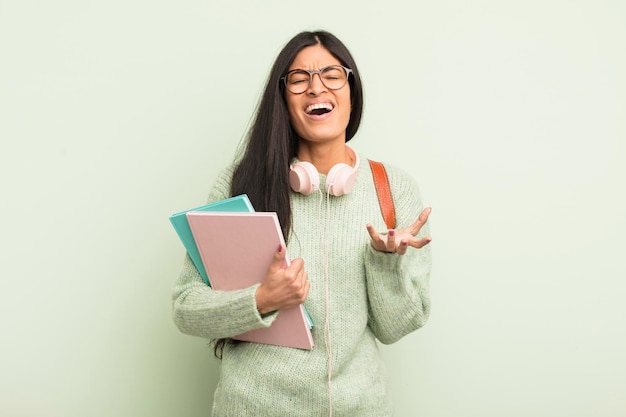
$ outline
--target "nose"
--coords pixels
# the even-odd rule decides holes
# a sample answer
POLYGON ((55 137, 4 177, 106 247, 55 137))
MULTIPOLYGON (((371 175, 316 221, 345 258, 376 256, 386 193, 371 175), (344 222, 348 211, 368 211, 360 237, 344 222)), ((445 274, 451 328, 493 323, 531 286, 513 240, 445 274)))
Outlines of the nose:
POLYGON ((322 75, 318 72, 311 74, 311 78, 309 88, 307 92, 309 94, 316 95, 320 93, 325 90, 325 86, 322 81, 321 76, 322 75))

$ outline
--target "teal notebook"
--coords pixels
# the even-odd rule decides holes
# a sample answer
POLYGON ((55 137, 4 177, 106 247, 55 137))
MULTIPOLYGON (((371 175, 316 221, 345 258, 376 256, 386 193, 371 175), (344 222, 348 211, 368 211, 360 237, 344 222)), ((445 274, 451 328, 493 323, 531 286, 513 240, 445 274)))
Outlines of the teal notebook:
POLYGON ((246 194, 237 196, 206 205, 176 213, 170 216, 170 221, 177 233, 195 266, 199 272, 206 284, 210 286, 210 282, 202 261, 186 216, 186 213, 190 211, 207 211, 230 212, 254 212, 254 209, 246 194))

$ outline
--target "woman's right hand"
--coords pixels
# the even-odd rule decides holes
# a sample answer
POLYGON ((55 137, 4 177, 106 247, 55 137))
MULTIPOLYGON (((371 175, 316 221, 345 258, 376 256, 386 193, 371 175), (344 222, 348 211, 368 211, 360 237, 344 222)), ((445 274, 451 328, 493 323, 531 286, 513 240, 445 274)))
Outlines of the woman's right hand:
POLYGON ((260 285, 257 289, 255 296, 259 313, 264 314, 278 310, 294 307, 301 304, 306 300, 310 287, 307 274, 304 270, 304 261, 300 258, 292 260, 290 265, 285 268, 284 264, 286 252, 285 248, 281 246, 275 254, 271 264, 265 277, 260 285))

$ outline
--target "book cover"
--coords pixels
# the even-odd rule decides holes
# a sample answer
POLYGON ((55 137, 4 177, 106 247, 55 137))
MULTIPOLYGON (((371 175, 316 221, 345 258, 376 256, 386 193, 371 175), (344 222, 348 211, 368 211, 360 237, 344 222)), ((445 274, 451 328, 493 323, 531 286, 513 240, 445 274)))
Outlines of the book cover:
MULTIPOLYGON (((256 212, 252 213, 189 211, 187 215, 188 221, 199 251, 204 267, 209 275, 213 289, 226 291, 247 288, 262 281, 279 246, 286 247, 282 231, 276 213, 256 212)), ((313 344, 309 319, 302 305, 288 309, 280 310, 275 320, 270 327, 255 330, 233 337, 239 340, 294 347, 304 349, 313 349, 313 344)), ((285 259, 285 267, 290 263, 288 255, 285 259)))
POLYGON ((191 211, 209 211, 232 212, 254 212, 254 209, 246 194, 237 196, 209 204, 176 213, 170 216, 170 221, 183 244, 196 268, 207 285, 211 286, 209 277, 204 267, 198 251, 197 246, 190 228, 186 214, 191 211))

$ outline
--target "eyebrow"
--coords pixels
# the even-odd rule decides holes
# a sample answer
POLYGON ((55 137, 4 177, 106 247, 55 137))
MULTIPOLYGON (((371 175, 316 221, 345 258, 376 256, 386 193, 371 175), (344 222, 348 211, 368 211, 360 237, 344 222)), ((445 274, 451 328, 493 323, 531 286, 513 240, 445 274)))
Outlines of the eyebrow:
POLYGON ((337 66, 341 67, 343 65, 339 64, 329 64, 331 65, 327 65, 315 70, 310 70, 302 68, 296 68, 290 69, 286 72, 298 71, 296 70, 305 71, 320 71, 329 67, 337 66))

